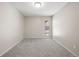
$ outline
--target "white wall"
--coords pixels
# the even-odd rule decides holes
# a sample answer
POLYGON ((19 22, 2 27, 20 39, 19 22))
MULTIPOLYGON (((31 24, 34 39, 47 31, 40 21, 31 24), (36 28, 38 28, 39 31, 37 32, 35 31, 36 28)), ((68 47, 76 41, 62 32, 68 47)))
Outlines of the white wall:
POLYGON ((23 16, 15 9, 8 3, 2 3, 1 1, 0 6, 0 55, 1 55, 3 54, 7 51, 12 47, 17 44, 17 43, 23 39, 23 30, 24 32, 23 28, 24 24, 23 26, 24 22, 23 24, 23 16))
POLYGON ((51 31, 51 17, 35 17, 31 16, 33 17, 25 17, 25 38, 50 38, 51 34, 51 32, 49 32, 49 36, 46 36, 45 33, 44 26, 46 25, 44 23, 45 19, 48 19, 50 30, 48 31, 51 31))
POLYGON ((79 3, 75 2, 77 3, 69 3, 57 13, 53 16, 53 34, 54 40, 58 41, 59 42, 65 46, 63 47, 65 47, 71 51, 78 56, 79 56, 79 3))

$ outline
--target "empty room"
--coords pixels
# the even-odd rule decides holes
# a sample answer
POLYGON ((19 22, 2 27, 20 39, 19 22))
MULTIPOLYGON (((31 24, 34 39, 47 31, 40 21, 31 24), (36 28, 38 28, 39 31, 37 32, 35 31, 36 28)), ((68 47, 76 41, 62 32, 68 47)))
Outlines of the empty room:
POLYGON ((0 2, 0 57, 79 57, 79 2, 0 2))

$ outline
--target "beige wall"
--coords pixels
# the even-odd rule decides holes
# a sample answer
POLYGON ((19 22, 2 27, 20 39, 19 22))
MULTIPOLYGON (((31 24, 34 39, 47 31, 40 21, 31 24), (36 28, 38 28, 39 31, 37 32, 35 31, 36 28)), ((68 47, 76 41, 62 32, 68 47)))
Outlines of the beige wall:
POLYGON ((2 3, 1 1, 0 6, 0 55, 4 54, 5 52, 9 50, 9 49, 15 45, 20 41, 23 39, 23 25, 24 27, 23 23, 24 25, 23 21, 24 23, 22 15, 19 15, 21 14, 8 3, 2 3))
POLYGON ((65 46, 63 47, 65 47, 78 56, 79 56, 79 3, 69 3, 57 13, 53 16, 53 34, 54 40, 58 41, 59 42, 65 46))
POLYGON ((51 34, 51 31, 50 33, 51 29, 51 17, 25 17, 25 38, 50 38, 51 34), (49 36, 47 36, 46 37, 44 28, 45 24, 44 23, 45 19, 47 19, 49 23, 50 30, 49 31, 49 36))

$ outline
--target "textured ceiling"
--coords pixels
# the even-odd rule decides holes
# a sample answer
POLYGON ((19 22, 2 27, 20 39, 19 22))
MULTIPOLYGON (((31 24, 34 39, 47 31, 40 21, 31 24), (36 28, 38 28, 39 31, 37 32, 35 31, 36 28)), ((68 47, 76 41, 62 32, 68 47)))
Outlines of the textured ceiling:
POLYGON ((17 9, 25 16, 51 16, 55 14, 57 12, 64 6, 68 3, 65 2, 43 2, 43 6, 39 8, 37 8, 33 6, 33 2, 12 2, 11 4, 17 9))

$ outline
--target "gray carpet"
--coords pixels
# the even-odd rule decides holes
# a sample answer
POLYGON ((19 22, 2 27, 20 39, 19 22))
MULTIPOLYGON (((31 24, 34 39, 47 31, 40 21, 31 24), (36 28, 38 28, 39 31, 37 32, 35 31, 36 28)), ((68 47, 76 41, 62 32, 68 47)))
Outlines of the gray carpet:
POLYGON ((61 46, 54 41, 55 40, 47 39, 25 39, 23 40, 9 51, 2 56, 3 57, 75 57, 73 55, 61 46))

